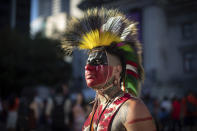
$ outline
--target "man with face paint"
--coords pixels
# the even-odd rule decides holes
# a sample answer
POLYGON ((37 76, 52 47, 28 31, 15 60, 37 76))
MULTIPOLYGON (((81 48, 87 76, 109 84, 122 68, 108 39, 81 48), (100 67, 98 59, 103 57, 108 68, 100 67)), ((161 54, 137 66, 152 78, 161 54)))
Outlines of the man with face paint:
POLYGON ((85 78, 88 87, 93 88, 96 92, 93 109, 83 126, 83 131, 152 131, 156 130, 153 119, 148 110, 141 100, 139 98, 139 90, 140 82, 143 78, 143 70, 141 64, 141 47, 136 36, 136 25, 133 21, 129 21, 123 14, 116 10, 107 10, 103 8, 101 9, 92 9, 87 11, 81 19, 71 21, 68 29, 65 35, 65 41, 63 45, 67 52, 71 51, 74 47, 78 47, 81 49, 89 50, 89 56, 85 68, 85 78))
POLYGON ((108 74, 110 77, 112 74, 112 67, 111 69, 107 62, 107 57, 105 52, 103 51, 96 51, 91 53, 90 54, 88 58, 87 63, 85 67, 85 76, 88 87, 90 87, 94 89, 101 89, 104 85, 108 78, 108 74))

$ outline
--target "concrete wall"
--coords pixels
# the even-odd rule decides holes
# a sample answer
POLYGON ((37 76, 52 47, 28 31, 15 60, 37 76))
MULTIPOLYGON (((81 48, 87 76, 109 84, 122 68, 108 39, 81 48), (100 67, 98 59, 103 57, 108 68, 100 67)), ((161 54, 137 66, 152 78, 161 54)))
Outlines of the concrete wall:
POLYGON ((144 67, 147 74, 155 70, 156 79, 157 78, 160 80, 164 80, 164 81, 168 78, 166 77, 168 70, 167 72, 168 64, 166 58, 167 53, 164 49, 167 45, 168 41, 167 34, 167 25, 165 13, 163 9, 157 6, 148 6, 143 9, 143 20, 142 24, 144 47, 144 67))

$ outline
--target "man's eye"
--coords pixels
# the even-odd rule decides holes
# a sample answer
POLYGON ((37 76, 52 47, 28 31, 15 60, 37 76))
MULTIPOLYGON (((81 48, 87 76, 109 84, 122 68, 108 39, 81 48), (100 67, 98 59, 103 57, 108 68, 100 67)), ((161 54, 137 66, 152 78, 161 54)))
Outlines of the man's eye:
POLYGON ((87 60, 87 63, 90 63, 91 61, 92 60, 87 60))
POLYGON ((95 60, 96 65, 97 64, 101 64, 102 62, 103 61, 96 59, 98 60, 95 60))
POLYGON ((100 59, 95 59, 91 60, 87 60, 87 64, 98 65, 104 64, 102 63, 104 62, 100 59))

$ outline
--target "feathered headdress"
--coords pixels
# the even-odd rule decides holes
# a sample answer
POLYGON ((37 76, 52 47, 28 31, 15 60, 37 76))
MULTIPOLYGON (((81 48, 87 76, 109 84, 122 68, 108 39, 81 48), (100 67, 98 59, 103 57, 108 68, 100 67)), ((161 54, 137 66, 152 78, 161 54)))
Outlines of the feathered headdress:
POLYGON ((106 51, 114 54, 120 57, 121 61, 123 65, 124 72, 122 76, 123 90, 132 94, 138 96, 140 87, 139 85, 141 80, 143 79, 143 69, 141 65, 141 46, 137 39, 137 32, 136 23, 127 19, 124 15, 117 10, 109 10, 102 8, 101 9, 96 8, 92 9, 85 11, 84 17, 79 19, 73 19, 69 22, 68 27, 66 31, 64 36, 65 40, 62 42, 62 46, 66 51, 67 53, 71 53, 74 48, 76 47, 80 49, 91 50, 97 47, 105 47, 106 51))

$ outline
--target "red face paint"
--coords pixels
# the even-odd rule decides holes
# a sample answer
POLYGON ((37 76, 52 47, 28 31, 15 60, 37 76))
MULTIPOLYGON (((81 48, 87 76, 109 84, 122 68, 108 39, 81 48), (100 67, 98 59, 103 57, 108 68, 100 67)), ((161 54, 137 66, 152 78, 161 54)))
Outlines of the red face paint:
POLYGON ((88 64, 85 67, 85 77, 88 88, 89 87, 97 88, 104 85, 104 83, 105 85, 107 81, 110 77, 111 79, 113 68, 112 66, 104 65, 95 65, 97 66, 88 64))

